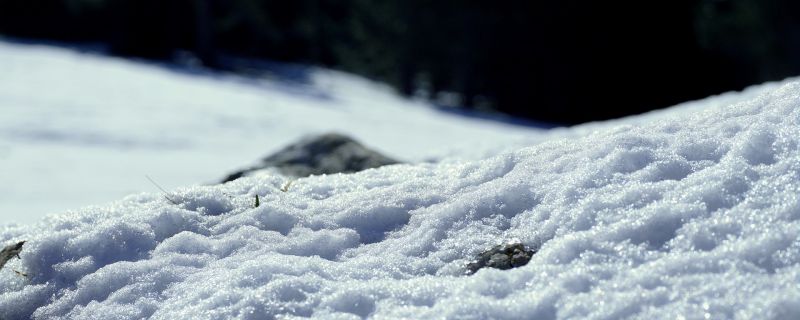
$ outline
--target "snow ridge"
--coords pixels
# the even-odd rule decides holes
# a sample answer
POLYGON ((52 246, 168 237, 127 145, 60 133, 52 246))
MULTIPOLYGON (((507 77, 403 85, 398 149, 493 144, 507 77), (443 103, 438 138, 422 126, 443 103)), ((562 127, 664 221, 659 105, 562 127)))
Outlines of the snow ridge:
POLYGON ((286 192, 279 190, 289 179, 271 171, 219 185, 186 187, 171 192, 176 207, 158 194, 140 194, 109 204, 51 217, 36 226, 7 226, 0 233, 3 244, 27 239, 21 260, 12 260, 6 267, 27 271, 28 280, 5 269, 0 272, 0 316, 6 319, 229 319, 265 319, 277 317, 353 318, 493 318, 498 319, 617 318, 800 318, 800 82, 792 82, 747 101, 705 109, 639 125, 620 125, 577 138, 550 141, 480 161, 445 161, 438 164, 394 165, 352 174, 314 176, 296 180, 286 192), (510 270, 483 269, 470 276, 464 275, 464 263, 485 247, 513 238, 539 250, 526 266, 510 270), (261 206, 253 208, 254 195, 260 195, 261 206))

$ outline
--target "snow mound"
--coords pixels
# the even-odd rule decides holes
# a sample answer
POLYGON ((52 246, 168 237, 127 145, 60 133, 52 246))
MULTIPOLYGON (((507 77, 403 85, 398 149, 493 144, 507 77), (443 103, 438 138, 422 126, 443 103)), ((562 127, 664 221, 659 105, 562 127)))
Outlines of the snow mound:
POLYGON ((492 318, 496 319, 617 318, 800 318, 800 82, 793 82, 749 100, 641 124, 612 127, 579 138, 550 141, 480 161, 445 161, 439 164, 395 165, 355 173, 301 178, 286 188, 288 177, 266 173, 216 186, 188 187, 169 193, 177 206, 156 193, 131 196, 112 204, 51 217, 36 226, 7 226, 0 233, 4 244, 27 239, 21 260, 12 260, 0 273, 0 316, 7 319, 265 319, 282 316, 329 318, 492 318), (485 248, 514 238, 538 250, 527 265, 509 270, 483 269, 468 277, 464 264, 485 248), (27 280, 8 269, 28 272, 27 280), (253 207, 256 194, 262 205, 253 207))

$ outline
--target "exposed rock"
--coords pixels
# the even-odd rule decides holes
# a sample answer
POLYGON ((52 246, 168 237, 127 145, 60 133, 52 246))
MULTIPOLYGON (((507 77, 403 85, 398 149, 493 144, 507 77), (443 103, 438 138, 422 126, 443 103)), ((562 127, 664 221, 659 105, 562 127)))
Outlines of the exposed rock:
POLYGON ((14 257, 20 258, 19 255, 22 250, 23 245, 27 241, 21 241, 17 243, 9 245, 4 248, 0 251, 0 269, 2 269, 8 261, 14 257))
POLYGON ((356 172, 385 165, 394 164, 398 162, 375 151, 368 149, 356 141, 341 134, 330 133, 303 139, 262 160, 262 164, 230 174, 222 182, 232 181, 253 171, 274 167, 286 176, 301 177, 313 175, 356 172))
POLYGON ((486 267, 495 268, 503 270, 519 267, 528 263, 533 255, 536 251, 525 247, 520 241, 511 241, 506 243, 495 246, 480 253, 476 259, 469 262, 466 266, 467 270, 467 274, 472 274, 481 269, 486 267))

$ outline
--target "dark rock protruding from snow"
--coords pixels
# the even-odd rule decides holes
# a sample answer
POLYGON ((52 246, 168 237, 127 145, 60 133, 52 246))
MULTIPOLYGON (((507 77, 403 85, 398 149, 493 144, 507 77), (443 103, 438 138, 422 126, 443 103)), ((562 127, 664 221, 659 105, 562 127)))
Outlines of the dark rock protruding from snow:
POLYGON ((22 250, 23 245, 27 241, 21 241, 17 243, 9 245, 0 250, 0 269, 2 269, 8 261, 14 257, 20 258, 19 255, 22 250))
POLYGON ((498 245, 481 252, 475 260, 470 261, 467 265, 467 274, 472 274, 481 269, 486 267, 495 268, 503 270, 519 267, 528 263, 535 252, 536 251, 525 247, 520 241, 512 241, 498 245))
POLYGON ((397 161, 365 147, 349 137, 334 133, 330 133, 306 138, 287 147, 264 159, 260 165, 233 173, 226 177, 223 182, 232 181, 253 171, 274 167, 287 176, 302 177, 313 175, 356 172, 371 168, 398 163, 397 161))

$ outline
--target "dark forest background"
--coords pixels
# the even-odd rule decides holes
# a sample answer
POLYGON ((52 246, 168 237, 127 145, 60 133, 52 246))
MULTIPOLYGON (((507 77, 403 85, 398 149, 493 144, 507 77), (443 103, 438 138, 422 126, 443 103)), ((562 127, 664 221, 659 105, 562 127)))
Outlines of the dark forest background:
POLYGON ((177 52, 189 52, 208 68, 235 69, 223 58, 231 56, 317 64, 356 73, 391 84, 404 94, 425 96, 438 102, 468 108, 482 108, 534 119, 569 124, 617 117, 641 112, 744 87, 753 84, 800 75, 800 1, 777 0, 521 1, 415 0, 0 0, 0 34, 13 37, 106 44, 112 54, 173 61, 177 52))

